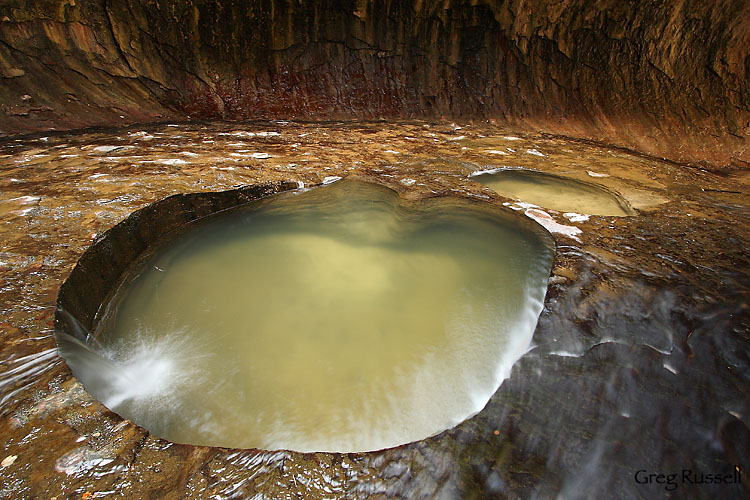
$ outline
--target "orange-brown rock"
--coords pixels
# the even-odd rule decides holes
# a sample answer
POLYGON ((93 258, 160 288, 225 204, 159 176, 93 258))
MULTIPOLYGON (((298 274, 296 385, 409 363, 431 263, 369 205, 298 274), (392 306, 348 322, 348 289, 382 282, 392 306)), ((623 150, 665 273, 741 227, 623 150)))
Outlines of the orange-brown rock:
POLYGON ((537 131, 591 139, 678 161, 720 167, 748 165, 750 124, 750 4, 739 0, 662 0, 653 2, 585 1, 414 0, 401 2, 323 0, 246 2, 234 0, 212 2, 151 0, 45 1, 30 3, 5 0, 0 7, 0 131, 4 134, 161 120, 282 118, 315 119, 429 118, 488 120, 523 131, 537 131))

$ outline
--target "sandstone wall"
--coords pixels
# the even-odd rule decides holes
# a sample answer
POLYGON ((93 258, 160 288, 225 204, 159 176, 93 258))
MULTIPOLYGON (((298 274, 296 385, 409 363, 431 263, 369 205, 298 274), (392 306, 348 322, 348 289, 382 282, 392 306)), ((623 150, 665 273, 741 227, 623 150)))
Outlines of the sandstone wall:
POLYGON ((658 0, 652 1, 592 0, 216 0, 46 0, 42 1, 0 0, 0 133, 11 134, 27 131, 180 119, 249 118, 343 119, 404 118, 486 120, 521 131, 539 131, 592 139, 679 161, 721 167, 750 166, 750 3, 743 0, 658 0))

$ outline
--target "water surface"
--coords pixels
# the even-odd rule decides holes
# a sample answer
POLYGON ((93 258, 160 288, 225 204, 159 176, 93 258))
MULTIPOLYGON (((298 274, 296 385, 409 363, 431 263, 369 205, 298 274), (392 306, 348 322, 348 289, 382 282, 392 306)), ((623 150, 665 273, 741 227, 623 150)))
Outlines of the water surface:
POLYGON ((522 169, 502 169, 471 176, 474 180, 481 183, 502 195, 537 205, 544 208, 566 212, 574 212, 591 215, 614 216, 628 216, 636 213, 628 203, 616 194, 602 187, 589 183, 550 174, 522 169))
MULTIPOLYGON (((521 138, 467 149, 458 136, 494 135, 500 138, 513 133, 476 125, 442 133, 435 124, 382 122, 336 124, 263 122, 160 125, 114 130, 43 134, 0 141, 0 271, 4 285, 0 289, 0 429, 6 449, 0 460, 19 457, 2 471, 1 498, 67 498, 74 491, 99 497, 158 498, 167 490, 183 497, 349 498, 353 496, 438 497, 443 491, 462 498, 513 497, 612 497, 663 497, 665 484, 637 484, 632 475, 639 470, 669 473, 686 469, 709 474, 731 474, 737 465, 748 463, 747 428, 747 323, 749 191, 741 175, 692 169, 559 138, 521 138), (286 180, 317 184, 327 176, 361 175, 420 194, 440 193, 483 194, 479 184, 465 180, 471 171, 500 163, 585 179, 619 193, 641 212, 645 199, 650 215, 633 224, 623 220, 574 222, 552 212, 552 218, 601 235, 560 242, 548 309, 534 334, 534 349, 513 366, 513 374, 479 416, 446 436, 411 447, 373 454, 335 456, 249 450, 223 453, 193 453, 146 436, 92 403, 58 356, 51 326, 60 284, 95 238, 133 212, 171 194, 225 190, 241 185, 286 180)), ((745 491, 741 484, 680 484, 675 497, 740 499, 745 491)), ((125 386, 139 364, 118 371, 125 386)), ((178 409, 176 401, 163 395, 152 400, 178 409)), ((184 379, 161 377, 180 388, 184 379)))
POLYGON ((69 345, 68 362, 85 387, 107 406, 160 436, 180 443, 309 451, 361 451, 379 449, 421 439, 453 426, 482 409, 517 359, 527 350, 544 298, 552 256, 545 240, 523 220, 510 219, 492 207, 455 199, 435 200, 407 206, 388 188, 360 182, 345 181, 303 192, 276 196, 198 223, 154 252, 120 287, 97 328, 98 354, 69 345))

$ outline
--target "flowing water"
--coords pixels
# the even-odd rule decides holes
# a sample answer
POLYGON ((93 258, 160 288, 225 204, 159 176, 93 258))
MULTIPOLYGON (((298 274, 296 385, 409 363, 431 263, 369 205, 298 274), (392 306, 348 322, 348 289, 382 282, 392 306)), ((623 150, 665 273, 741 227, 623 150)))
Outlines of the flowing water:
MULTIPOLYGON (((741 170, 714 171, 671 164, 606 147, 546 137, 519 136, 488 125, 410 122, 304 123, 276 122, 167 124, 0 139, 0 434, 4 438, 0 464, 0 498, 536 498, 746 498, 750 454, 748 328, 750 177, 741 170), (130 293, 124 287, 98 331, 65 329, 84 342, 52 334, 59 288, 83 254, 102 234, 137 210, 174 194, 228 190, 239 186, 283 180, 306 186, 345 176, 359 176, 396 188, 408 199, 449 195, 515 209, 515 222, 537 220, 554 233, 557 250, 545 302, 530 346, 479 414, 435 438, 364 455, 181 447, 154 437, 242 420, 251 423, 268 416, 249 414, 248 391, 229 391, 232 380, 284 383, 285 362, 299 359, 303 340, 287 341, 274 363, 261 358, 258 379, 246 378, 231 361, 245 355, 242 349, 211 351, 229 337, 225 323, 206 321, 207 332, 185 329, 180 319, 200 308, 190 296, 161 330, 157 321, 126 319, 130 293), (625 199, 641 217, 580 217, 526 206, 497 195, 469 174, 501 169, 534 170, 601 186, 625 199), (151 416, 153 435, 97 405, 57 354, 58 348, 86 379, 85 386, 118 412, 151 416), (742 470, 742 483, 689 484, 681 481, 684 470, 726 477, 742 470), (121 321, 136 325, 120 340, 103 326, 121 321), (653 481, 677 473, 677 487, 653 481), (220 406, 212 398, 228 395, 220 406)), ((377 205, 394 220, 398 243, 385 244, 381 225, 357 264, 374 259, 374 252, 406 249, 409 231, 436 235, 438 221, 458 221, 453 238, 445 237, 473 266, 479 242, 466 236, 483 227, 494 259, 465 292, 476 322, 458 323, 473 328, 479 348, 429 353, 446 368, 420 388, 422 400, 446 400, 441 388, 477 396, 480 407, 484 381, 480 372, 451 373, 449 362, 463 354, 466 370, 503 366, 501 359, 481 364, 505 346, 502 334, 484 339, 491 307, 511 309, 513 302, 493 302, 513 286, 506 276, 490 281, 516 239, 500 237, 503 219, 473 205, 444 201, 410 206, 389 194, 377 205)), ((333 351, 323 343, 327 330, 314 329, 326 307, 302 307, 290 292, 283 294, 290 310, 266 316, 261 303, 246 302, 239 319, 255 337, 253 348, 260 348, 268 325, 296 322, 320 337, 318 344, 307 342, 308 370, 292 382, 301 403, 307 397, 302 384, 322 376, 311 355, 333 351)), ((287 260, 275 273, 260 264, 245 273, 244 283, 261 283, 269 301, 274 286, 306 277, 318 285, 351 264, 343 254, 326 268, 323 255, 298 266, 287 260)), ((408 325, 390 316, 408 307, 416 311, 416 295, 382 295, 382 316, 363 316, 370 323, 408 325)), ((311 404, 300 418, 289 414, 261 438, 312 423, 316 409, 311 404)), ((389 406, 366 419, 373 423, 367 431, 401 432, 389 406)), ((317 301, 336 301, 332 316, 356 315, 353 294, 331 298, 318 290, 317 301)), ((261 218, 284 212, 271 201, 253 205, 253 226, 261 233, 261 218)), ((159 297, 168 280, 183 279, 162 262, 150 271, 166 280, 152 294, 159 297)), ((356 397, 337 396, 338 384, 318 398, 347 400, 345 416, 354 415, 356 397)), ((432 322, 452 314, 443 298, 426 309, 432 322)), ((355 395, 363 406, 390 389, 371 386, 355 395)), ((445 283, 458 272, 450 266, 443 273, 428 272, 424 283, 445 283)), ((416 371, 427 352, 391 362, 416 371)), ((288 199, 319 196, 333 202, 335 190, 316 189, 288 199)), ((275 257, 323 247, 314 244, 284 247, 275 257)), ((145 260, 127 283, 150 279, 145 260)), ((332 224, 360 212, 343 207, 330 219, 332 224)), ((74 292, 83 298, 98 282, 92 270, 93 284, 84 283, 74 292)), ((396 341, 370 342, 374 356, 396 341)), ((267 410, 277 392, 262 390, 267 410)), ((328 247, 347 248, 342 239, 331 238, 328 247)), ((444 337, 459 342, 456 330, 445 330, 444 337)), ((423 290, 426 298, 448 287, 423 290)), ((405 374, 388 380, 413 383, 405 374)), ((213 272, 199 283, 207 291, 213 272)), ((287 446, 269 437, 267 447, 287 446)), ((398 394, 417 393, 404 384, 398 394)), ((208 226, 194 224, 196 235, 208 226)))
POLYGON ((69 339, 64 350, 71 368, 89 391, 112 409, 161 436, 180 443, 309 451, 358 451, 380 449, 424 438, 453 426, 482 409, 516 361, 527 350, 544 298, 552 253, 540 235, 484 206, 455 200, 434 200, 406 206, 392 190, 364 182, 342 181, 330 186, 273 197, 201 222, 159 248, 119 287, 94 335, 103 346, 96 353, 69 339))
POLYGON ((625 200, 614 193, 593 184, 550 174, 521 169, 495 169, 488 171, 473 173, 472 178, 502 195, 540 206, 544 208, 566 212, 576 212, 589 215, 620 216, 636 215, 636 213, 625 200))

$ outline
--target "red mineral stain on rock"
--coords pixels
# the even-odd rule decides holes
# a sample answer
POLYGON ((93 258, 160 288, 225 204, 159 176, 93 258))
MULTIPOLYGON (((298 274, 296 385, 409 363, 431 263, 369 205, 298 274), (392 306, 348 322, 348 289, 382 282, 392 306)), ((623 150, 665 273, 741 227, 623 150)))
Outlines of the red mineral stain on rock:
POLYGON ((259 118, 344 119, 410 118, 490 120, 522 131, 558 134, 604 142, 679 161, 712 167, 749 166, 750 100, 746 48, 750 40, 750 3, 724 1, 710 5, 696 0, 653 3, 638 9, 614 0, 592 4, 583 0, 567 0, 551 5, 541 1, 514 3, 486 0, 469 4, 435 0, 389 3, 362 1, 353 9, 319 0, 300 4, 281 2, 248 5, 240 0, 195 5, 187 1, 172 2, 167 10, 159 2, 113 2, 47 11, 42 4, 9 11, 8 21, 0 25, 0 39, 14 50, 0 49, 9 77, 0 79, 0 133, 171 119, 252 119, 259 118), (34 95, 40 106, 19 110, 11 99, 20 92, 34 95), (49 58, 58 51, 65 58, 49 58))

